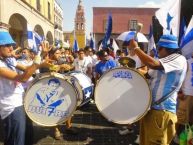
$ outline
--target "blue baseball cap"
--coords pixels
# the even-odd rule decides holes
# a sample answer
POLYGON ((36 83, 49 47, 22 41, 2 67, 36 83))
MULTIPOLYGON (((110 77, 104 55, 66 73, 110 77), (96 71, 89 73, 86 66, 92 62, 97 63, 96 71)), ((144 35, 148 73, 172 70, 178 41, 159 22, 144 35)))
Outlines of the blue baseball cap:
POLYGON ((178 44, 178 40, 176 36, 172 35, 162 35, 161 38, 160 37, 158 44, 157 42, 158 47, 162 47, 170 49, 178 49, 179 48, 178 44))
POLYGON ((16 44, 14 40, 12 38, 8 31, 2 30, 0 28, 0 46, 7 45, 15 45, 16 44))

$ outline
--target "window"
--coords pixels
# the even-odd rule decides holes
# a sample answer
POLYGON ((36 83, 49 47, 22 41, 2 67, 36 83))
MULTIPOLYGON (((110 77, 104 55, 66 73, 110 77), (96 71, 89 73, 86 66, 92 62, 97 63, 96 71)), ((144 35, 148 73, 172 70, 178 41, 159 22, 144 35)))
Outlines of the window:
POLYGON ((51 20, 51 15, 50 11, 51 11, 50 7, 50 3, 48 1, 48 19, 51 20))
POLYGON ((130 20, 129 29, 129 30, 134 31, 136 30, 137 26, 137 20, 130 20))
POLYGON ((77 24, 76 28, 77 26, 77 30, 79 30, 79 24, 77 22, 76 26, 77 24))
POLYGON ((84 30, 84 25, 85 24, 81 23, 81 29, 84 30))
POLYGON ((107 19, 104 19, 103 22, 103 28, 105 34, 106 31, 107 23, 107 19))
POLYGON ((41 10, 40 0, 36 0, 36 6, 38 11, 42 11, 41 10))

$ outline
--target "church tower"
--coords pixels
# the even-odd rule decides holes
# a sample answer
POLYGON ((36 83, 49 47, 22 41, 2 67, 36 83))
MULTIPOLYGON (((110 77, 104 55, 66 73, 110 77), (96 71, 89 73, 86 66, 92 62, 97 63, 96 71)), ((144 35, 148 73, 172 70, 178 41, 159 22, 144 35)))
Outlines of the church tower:
POLYGON ((82 0, 79 0, 79 3, 77 7, 75 19, 75 24, 74 29, 76 36, 76 38, 78 42, 79 48, 84 48, 85 46, 85 19, 84 8, 82 4, 82 0))

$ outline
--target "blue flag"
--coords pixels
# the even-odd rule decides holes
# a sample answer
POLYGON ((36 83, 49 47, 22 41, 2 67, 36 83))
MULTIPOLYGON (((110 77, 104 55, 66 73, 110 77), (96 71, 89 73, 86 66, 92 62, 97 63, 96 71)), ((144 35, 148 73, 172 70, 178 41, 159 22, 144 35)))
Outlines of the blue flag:
POLYGON ((179 45, 183 44, 182 43, 182 41, 186 31, 186 26, 185 19, 183 16, 182 21, 180 24, 180 28, 179 37, 179 45))
POLYGON ((90 42, 90 46, 93 50, 94 48, 94 42, 92 37, 91 37, 90 42))
POLYGON ((106 28, 106 30, 105 35, 102 41, 102 48, 106 48, 108 46, 108 42, 110 38, 112 31, 112 16, 113 15, 109 14, 107 23, 106 28))
POLYGON ((78 41, 77 43, 75 32, 74 30, 74 41, 73 48, 73 52, 78 52, 79 50, 78 41))
POLYGON ((94 50, 96 50, 94 39, 94 37, 90 32, 90 42, 89 46, 94 50))
POLYGON ((73 52, 78 52, 79 51, 79 47, 76 39, 74 41, 73 48, 73 52))

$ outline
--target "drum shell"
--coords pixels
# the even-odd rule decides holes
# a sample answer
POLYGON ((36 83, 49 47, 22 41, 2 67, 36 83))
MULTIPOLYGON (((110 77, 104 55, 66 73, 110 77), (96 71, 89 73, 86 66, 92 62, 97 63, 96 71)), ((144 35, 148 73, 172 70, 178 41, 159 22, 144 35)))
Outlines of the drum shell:
POLYGON ((79 107, 82 106, 88 102, 89 102, 93 94, 94 86, 92 83, 91 79, 85 74, 81 72, 77 71, 73 71, 66 74, 65 73, 65 77, 67 77, 76 89, 78 93, 78 105, 79 107), (88 93, 90 94, 87 94, 88 93), (86 96, 87 95, 89 96, 86 96))

